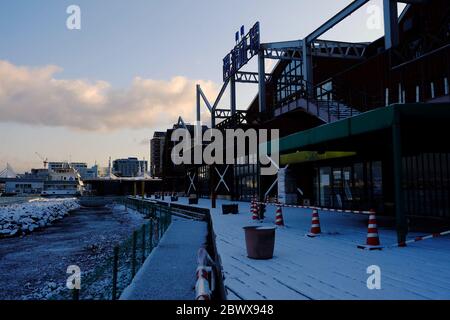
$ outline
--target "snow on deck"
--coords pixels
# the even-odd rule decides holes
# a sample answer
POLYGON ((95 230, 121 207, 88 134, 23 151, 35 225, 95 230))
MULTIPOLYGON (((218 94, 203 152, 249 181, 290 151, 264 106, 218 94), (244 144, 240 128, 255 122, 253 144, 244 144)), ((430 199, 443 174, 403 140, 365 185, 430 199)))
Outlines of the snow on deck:
MULTIPOLYGON (((276 229, 275 251, 273 260, 262 261, 249 259, 246 254, 244 226, 259 225, 274 226, 275 207, 268 205, 265 223, 254 222, 251 218, 250 203, 239 202, 240 215, 221 215, 221 204, 232 202, 217 200, 217 209, 210 210, 216 238, 217 249, 221 259, 225 278, 224 283, 227 289, 229 299, 259 300, 264 299, 274 300, 367 299, 450 299, 450 237, 445 237, 414 243, 405 248, 388 248, 381 251, 366 251, 357 249, 357 245, 365 243, 367 230, 367 216, 339 213, 320 212, 320 220, 323 234, 316 238, 306 237, 311 225, 311 210, 305 209, 283 208, 283 215, 287 227, 276 229), (375 264, 381 268, 381 290, 368 290, 367 285, 367 268, 375 264)), ((383 246, 396 243, 396 231, 388 228, 379 228, 380 238, 383 246)), ((210 200, 199 199, 199 207, 210 208, 210 200)), ((420 234, 410 233, 408 238, 412 238, 420 234)), ((180 203, 186 204, 188 199, 180 199, 180 203)))
POLYGON ((172 223, 158 245, 146 260, 144 264, 137 274, 130 286, 128 286, 121 296, 121 300, 195 300, 195 295, 194 289, 196 280, 197 256, 198 250, 206 244, 207 228, 207 223, 174 217, 172 223))

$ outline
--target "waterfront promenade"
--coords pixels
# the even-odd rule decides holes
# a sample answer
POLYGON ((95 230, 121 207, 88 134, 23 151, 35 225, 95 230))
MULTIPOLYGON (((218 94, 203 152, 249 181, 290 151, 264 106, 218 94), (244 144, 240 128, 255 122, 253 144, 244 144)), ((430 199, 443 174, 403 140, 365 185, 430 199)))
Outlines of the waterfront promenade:
POLYGON ((121 296, 121 300, 195 300, 195 295, 194 289, 196 280, 195 274, 197 266, 197 253, 200 248, 205 245, 207 233, 207 224, 202 222, 173 217, 172 223, 159 244, 152 253, 146 260, 129 287, 125 290, 121 296))
MULTIPOLYGON (((311 210, 290 208, 282 210, 287 227, 277 229, 274 259, 265 261, 250 260, 246 255, 244 232, 242 226, 255 225, 274 226, 275 207, 268 206, 265 223, 253 222, 250 213, 250 203, 239 202, 240 215, 221 215, 221 205, 230 202, 217 200, 217 209, 211 209, 211 219, 216 238, 217 249, 220 256, 225 277, 224 283, 227 291, 228 299, 263 300, 268 299, 316 300, 321 299, 375 299, 379 300, 404 299, 450 299, 450 238, 445 237, 414 243, 405 248, 390 248, 379 251, 366 251, 357 249, 357 245, 365 243, 367 231, 367 216, 338 213, 320 212, 320 216, 323 235, 313 239, 305 236, 309 231, 311 224, 311 210), (381 270, 381 290, 369 290, 367 286, 367 270, 368 266, 378 266, 381 270)), ((383 245, 396 243, 396 234, 394 228, 380 227, 379 234, 383 245)), ((198 207, 210 208, 210 200, 200 198, 198 207)), ((413 238, 419 234, 411 232, 407 238, 413 238)), ((178 203, 187 204, 187 199, 183 198, 178 203)))

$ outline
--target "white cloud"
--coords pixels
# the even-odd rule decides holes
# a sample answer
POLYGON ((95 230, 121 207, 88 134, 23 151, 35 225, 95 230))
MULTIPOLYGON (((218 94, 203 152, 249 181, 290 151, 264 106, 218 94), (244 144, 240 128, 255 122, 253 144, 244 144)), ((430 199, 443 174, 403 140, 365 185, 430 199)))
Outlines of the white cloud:
POLYGON ((187 121, 195 121, 195 86, 198 82, 207 96, 213 99, 218 91, 218 85, 210 81, 188 79, 181 76, 174 77, 168 81, 148 79, 136 77, 128 88, 120 89, 113 89, 109 83, 104 81, 72 80, 55 79, 55 74, 63 70, 59 67, 50 65, 45 67, 35 68, 16 66, 6 61, 0 60, 0 122, 11 122, 27 124, 60 127, 92 131, 97 130, 105 131, 128 128, 142 128, 169 127, 181 116, 187 121))

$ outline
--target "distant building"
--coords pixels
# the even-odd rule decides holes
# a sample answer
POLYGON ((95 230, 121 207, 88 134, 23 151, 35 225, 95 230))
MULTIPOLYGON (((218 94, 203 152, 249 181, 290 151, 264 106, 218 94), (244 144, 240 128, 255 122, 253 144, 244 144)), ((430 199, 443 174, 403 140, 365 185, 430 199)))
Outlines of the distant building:
POLYGON ((10 194, 25 195, 34 195, 41 194, 44 189, 44 179, 28 178, 14 178, 12 179, 7 179, 5 182, 5 192, 10 194))
POLYGON ((113 172, 116 176, 123 177, 135 177, 139 176, 139 173, 147 172, 148 168, 148 162, 144 160, 140 160, 137 158, 131 157, 127 159, 118 159, 113 161, 113 167, 112 165, 113 172))
POLYGON ((150 140, 151 170, 151 175, 154 177, 162 177, 163 169, 163 155, 164 147, 166 136, 166 132, 155 132, 152 139, 150 140))

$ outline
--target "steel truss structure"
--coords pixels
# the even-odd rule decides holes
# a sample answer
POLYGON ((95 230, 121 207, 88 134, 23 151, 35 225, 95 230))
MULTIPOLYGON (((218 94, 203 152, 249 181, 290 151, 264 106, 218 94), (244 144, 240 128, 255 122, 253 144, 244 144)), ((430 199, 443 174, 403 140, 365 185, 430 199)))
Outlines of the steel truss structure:
MULTIPOLYGON (((265 112, 266 108, 265 83, 271 80, 272 75, 265 72, 265 59, 269 59, 293 61, 300 61, 302 66, 302 76, 284 79, 285 84, 295 84, 300 82, 313 83, 312 74, 312 57, 328 57, 344 59, 363 59, 365 54, 368 43, 355 43, 323 40, 317 39, 354 12, 369 2, 369 0, 354 0, 354 1, 302 40, 267 43, 260 43, 260 26, 258 21, 252 28, 249 33, 243 36, 241 40, 235 47, 223 60, 223 74, 224 82, 221 91, 212 105, 197 84, 197 121, 201 121, 200 116, 202 99, 211 114, 211 127, 216 127, 216 119, 224 119, 236 115, 236 83, 246 83, 259 84, 259 112, 265 112), (216 109, 228 85, 230 85, 230 110, 216 109), (239 70, 248 63, 256 55, 258 59, 258 72, 243 72, 239 70)), ((397 3, 422 3, 428 0, 383 0, 385 35, 385 47, 388 49, 398 44, 398 24, 397 3)), ((308 90, 312 90, 311 85, 308 90)))

